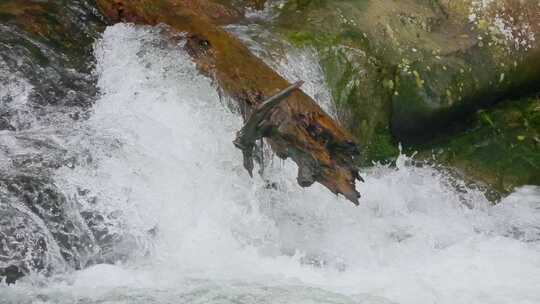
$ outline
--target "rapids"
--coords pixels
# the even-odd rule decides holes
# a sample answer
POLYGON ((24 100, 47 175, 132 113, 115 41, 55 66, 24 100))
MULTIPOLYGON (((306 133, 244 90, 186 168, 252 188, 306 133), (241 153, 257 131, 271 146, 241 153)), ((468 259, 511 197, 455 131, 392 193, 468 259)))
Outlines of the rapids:
MULTIPOLYGON (((75 164, 54 169, 54 184, 73 204, 74 217, 89 211, 103 216, 101 224, 114 238, 101 255, 116 257, 113 264, 98 262, 79 271, 60 264, 50 277, 35 273, 10 286, 0 284, 0 303, 376 303, 540 303, 540 188, 521 187, 497 205, 491 205, 480 191, 436 168, 414 165, 409 157, 401 155, 393 167, 376 164, 363 175, 366 182, 356 185, 362 195, 359 208, 318 185, 303 190, 295 182, 295 163, 274 159, 267 150, 264 172, 251 179, 242 167, 241 152, 231 144, 242 120, 208 79, 200 75, 180 46, 161 36, 163 29, 120 24, 108 28, 95 46, 95 75, 100 94, 85 120, 69 123, 59 118, 46 128, 36 122, 27 134, 53 141, 78 160, 75 164)), ((288 56, 273 62, 273 66, 290 79, 305 77, 307 93, 323 103, 330 99, 314 55, 308 50, 289 50, 288 56)), ((17 92, 17 106, 23 109, 30 88, 20 77, 3 89, 17 92)), ((25 148, 17 146, 14 132, 2 131, 0 139, 15 150, 25 148)))

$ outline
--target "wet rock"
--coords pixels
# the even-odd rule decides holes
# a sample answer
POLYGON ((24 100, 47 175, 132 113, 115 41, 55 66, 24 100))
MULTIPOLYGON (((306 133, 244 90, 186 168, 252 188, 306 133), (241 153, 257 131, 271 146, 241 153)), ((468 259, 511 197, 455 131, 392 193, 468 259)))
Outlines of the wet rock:
POLYGON ((54 241, 48 233, 47 229, 44 225, 43 221, 34 215, 24 206, 11 204, 13 198, 8 196, 4 191, 0 191, 0 280, 4 279, 5 282, 12 283, 32 271, 46 274, 56 269, 64 269, 63 261, 54 241))
POLYGON ((76 195, 68 197, 56 187, 52 179, 42 176, 20 175, 0 177, 0 276, 11 282, 31 272, 47 275, 69 269, 80 269, 96 263, 113 263, 131 256, 133 248, 138 248, 137 239, 130 235, 112 231, 108 223, 119 221, 118 214, 103 212, 92 208, 97 199, 87 191, 81 189, 76 195))
MULTIPOLYGON (((74 114, 73 118, 77 119, 91 104, 96 93, 94 79, 91 75, 92 64, 92 45, 103 26, 90 2, 82 0, 53 2, 24 0, 25 1, 1 1, 0 9, 0 68, 5 73, 0 78, 0 85, 11 74, 19 75, 27 80, 31 88, 29 99, 28 109, 44 119, 48 116, 50 106, 65 106, 79 108, 74 114)), ((20 127, 10 122, 10 113, 4 112, 0 114, 3 129, 17 129, 20 127)), ((8 104, 10 100, 3 100, 2 103, 8 104)))
MULTIPOLYGON (((491 3, 480 4, 474 1, 462 1, 461 5, 449 4, 442 6, 436 23, 425 31, 412 27, 421 36, 411 44, 394 44, 405 49, 416 48, 413 55, 409 51, 404 53, 395 78, 396 87, 393 99, 392 129, 394 134, 401 140, 410 142, 432 136, 467 114, 492 105, 501 100, 534 93, 540 89, 537 85, 540 80, 540 46, 537 42, 535 36, 540 33, 540 8, 531 2, 509 1, 495 1, 491 3)), ((411 26, 407 22, 403 26, 411 26)))
POLYGON ((19 208, 24 208, 42 221, 43 226, 50 235, 55 243, 62 257, 66 264, 76 269, 86 266, 95 254, 98 248, 93 240, 93 236, 78 212, 78 208, 71 203, 54 185, 51 180, 45 178, 25 175, 19 175, 12 177, 3 177, 0 181, 0 189, 11 198, 9 204, 19 208))
POLYGON ((92 46, 103 25, 91 1, 82 0, 68 1, 0 1, 0 131, 4 131, 0 139, 0 276, 11 282, 30 272, 48 274, 68 268, 81 268, 94 261, 100 248, 94 240, 93 234, 81 216, 77 202, 68 197, 58 189, 52 178, 54 170, 63 166, 72 167, 85 160, 79 151, 70 151, 61 139, 71 128, 62 128, 77 120, 84 119, 96 96, 95 80, 91 73, 93 59, 92 46))
MULTIPOLYGON (((373 161, 392 159, 398 152, 397 143, 401 142, 413 150, 423 149, 426 144, 443 135, 454 134, 454 130, 462 130, 470 127, 470 116, 482 109, 489 109, 498 103, 540 92, 540 39, 536 38, 540 31, 540 9, 535 1, 425 1, 417 0, 395 1, 390 0, 370 1, 292 1, 275 7, 276 18, 266 22, 285 38, 300 47, 315 48, 318 52, 338 109, 339 117, 358 138, 363 147, 363 164, 368 165, 373 161)), ((484 175, 491 183, 498 169, 487 166, 484 175)), ((460 154, 463 162, 477 162, 465 154, 460 154)), ((522 167, 526 172, 536 172, 534 166, 522 167)), ((452 149, 439 141, 441 149, 452 149)), ((510 151, 506 150, 506 159, 512 158, 510 151)), ((522 183, 529 179, 514 178, 522 183)), ((531 142, 526 143, 531 150, 531 142)), ((510 175, 518 173, 507 171, 510 175)))
POLYGON ((469 117, 470 122, 467 128, 450 135, 442 136, 434 142, 421 146, 425 157, 431 157, 435 154, 435 158, 458 169, 477 180, 484 181, 504 192, 509 192, 516 186, 528 184, 540 185, 540 99, 535 97, 510 101, 506 101, 488 110, 482 110, 469 117))
POLYGON ((287 39, 299 47, 314 47, 320 56, 328 85, 330 86, 340 120, 353 132, 363 149, 361 162, 368 165, 374 160, 383 160, 393 157, 398 151, 390 133, 389 123, 391 111, 391 99, 393 92, 393 76, 395 67, 386 61, 385 48, 377 44, 368 31, 371 27, 369 23, 372 19, 366 20, 372 13, 367 2, 344 1, 336 3, 325 1, 290 1, 280 8, 276 20, 277 30, 287 39))
POLYGON ((205 15, 211 18, 212 22, 216 24, 230 24, 238 22, 244 17, 244 13, 245 5, 239 5, 231 1, 197 0, 199 1, 182 1, 182 5, 185 5, 199 14, 205 15))
POLYGON ((539 51, 533 35, 538 32, 538 6, 514 1, 511 7, 507 7, 491 21, 492 26, 486 25, 488 17, 478 21, 469 21, 469 11, 474 12, 474 1, 461 1, 461 6, 413 0, 396 2, 384 1, 343 1, 336 3, 325 1, 289 1, 279 13, 278 24, 291 40, 301 45, 313 45, 319 50, 338 104, 342 105, 345 118, 351 125, 370 137, 378 124, 372 121, 379 119, 384 124, 385 115, 376 113, 392 111, 392 132, 401 141, 427 136, 428 131, 441 129, 459 117, 462 112, 488 105, 519 90, 536 84, 540 73, 535 65, 539 51), (505 27, 520 29, 515 38, 503 28, 499 29, 493 25, 502 20, 516 20, 505 27), (392 107, 387 107, 390 96, 392 107))

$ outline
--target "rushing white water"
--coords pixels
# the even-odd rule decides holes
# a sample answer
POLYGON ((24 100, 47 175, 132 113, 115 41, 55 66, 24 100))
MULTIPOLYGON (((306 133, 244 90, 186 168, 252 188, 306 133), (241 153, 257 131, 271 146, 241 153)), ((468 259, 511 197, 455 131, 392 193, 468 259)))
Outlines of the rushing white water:
POLYGON ((267 30, 262 26, 254 24, 247 25, 230 25, 225 28, 240 39, 250 50, 289 82, 293 83, 299 80, 304 80, 305 82, 302 88, 304 92, 318 102, 321 107, 329 114, 336 117, 336 111, 330 91, 326 84, 324 75, 322 68, 319 64, 317 54, 315 50, 310 48, 305 48, 300 50, 293 47, 288 43, 277 37, 267 30))
POLYGON ((377 166, 364 174, 365 182, 357 185, 363 196, 359 208, 318 185, 303 190, 295 182, 295 163, 274 160, 264 171, 264 177, 250 178, 242 167, 241 153, 232 144, 235 133, 241 126, 241 120, 223 105, 210 81, 197 73, 193 64, 179 46, 172 46, 159 37, 159 29, 117 25, 109 28, 96 46, 98 85, 102 93, 88 121, 75 125, 66 146, 92 156, 91 165, 57 169, 55 180, 59 187, 76 197, 78 188, 85 188, 98 198, 97 203, 81 202, 81 208, 96 209, 113 215, 106 224, 117 234, 130 236, 114 249, 127 254, 125 262, 114 265, 96 265, 84 270, 43 278, 36 275, 24 279, 13 286, 0 286, 0 303, 479 303, 540 303, 540 189, 532 187, 521 188, 496 206, 491 206, 480 192, 468 188, 433 168, 412 166, 404 155, 397 160, 397 168, 377 166))

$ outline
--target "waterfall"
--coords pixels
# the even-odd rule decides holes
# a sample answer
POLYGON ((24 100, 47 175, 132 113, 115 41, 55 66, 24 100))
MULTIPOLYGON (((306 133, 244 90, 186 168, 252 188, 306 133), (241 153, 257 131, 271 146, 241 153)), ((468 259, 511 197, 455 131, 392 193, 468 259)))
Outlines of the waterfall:
MULTIPOLYGON (((33 127, 19 131, 0 131, 0 165, 6 171, 14 156, 33 154, 52 161, 62 159, 62 165, 54 166, 46 180, 35 182, 62 203, 50 217, 61 216, 69 220, 46 228, 41 219, 34 221, 51 256, 45 262, 49 272, 36 271, 13 286, 0 285, 0 303, 373 303, 532 303, 540 300, 540 188, 522 187, 496 205, 492 205, 480 191, 442 171, 429 166, 415 166, 407 156, 401 155, 394 166, 375 165, 363 174, 365 181, 356 186, 362 194, 359 208, 342 198, 335 196, 319 185, 304 189, 296 184, 294 162, 269 159, 263 174, 251 179, 242 166, 242 155, 231 142, 242 123, 240 116, 230 109, 211 80, 199 74, 179 42, 162 36, 164 29, 120 24, 108 28, 94 46, 96 83, 99 94, 84 118, 74 122, 63 117, 71 115, 68 109, 47 123, 25 116, 33 127), (39 140, 40 146, 28 145, 31 140, 39 140), (57 240, 68 237, 70 246, 57 240)), ((311 50, 287 50, 290 60, 284 63, 273 62, 286 77, 313 76, 307 86, 312 96, 330 97, 320 80, 324 79, 311 50)), ((0 94, 18 95, 14 108, 21 112, 32 88, 21 76, 0 88, 0 94)), ((2 206, 21 204, 1 187, 2 206)))

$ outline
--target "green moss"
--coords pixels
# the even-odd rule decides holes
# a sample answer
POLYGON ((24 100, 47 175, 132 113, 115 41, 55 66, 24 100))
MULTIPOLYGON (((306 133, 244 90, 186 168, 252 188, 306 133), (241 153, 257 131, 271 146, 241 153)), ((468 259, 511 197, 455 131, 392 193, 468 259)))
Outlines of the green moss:
POLYGON ((473 118, 470 128, 457 134, 449 135, 425 145, 413 147, 422 151, 421 155, 428 158, 434 150, 438 160, 446 164, 459 168, 468 175, 485 182, 503 192, 511 191, 514 187, 526 184, 540 184, 540 98, 530 98, 511 101, 507 101, 490 110, 478 112, 473 118))
POLYGON ((302 47, 311 46, 320 49, 327 47, 330 47, 337 44, 337 37, 329 35, 323 34, 318 34, 308 31, 300 30, 298 31, 289 31, 285 33, 286 39, 293 44, 298 47, 302 47))
POLYGON ((341 120, 353 133, 363 148, 362 164, 391 159, 398 154, 397 142, 404 142, 410 150, 418 150, 423 157, 431 157, 434 150, 441 162, 461 169, 469 175, 486 182, 503 191, 528 183, 539 184, 539 170, 538 129, 539 122, 538 99, 505 101, 492 109, 499 101, 525 95, 539 88, 533 84, 540 83, 540 52, 530 55, 519 52, 511 52, 492 35, 486 35, 487 28, 474 28, 468 22, 470 1, 413 0, 409 1, 381 0, 342 0, 338 1, 288 1, 277 21, 277 30, 296 46, 316 48, 321 58, 321 63, 341 120))
POLYGON ((376 129, 368 145, 363 149, 364 157, 364 163, 361 165, 369 165, 373 162, 387 163, 395 160, 399 154, 399 150, 398 145, 391 133, 389 127, 381 127, 376 129))

